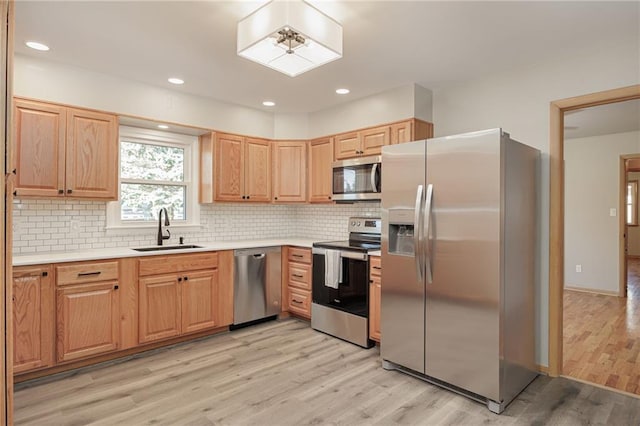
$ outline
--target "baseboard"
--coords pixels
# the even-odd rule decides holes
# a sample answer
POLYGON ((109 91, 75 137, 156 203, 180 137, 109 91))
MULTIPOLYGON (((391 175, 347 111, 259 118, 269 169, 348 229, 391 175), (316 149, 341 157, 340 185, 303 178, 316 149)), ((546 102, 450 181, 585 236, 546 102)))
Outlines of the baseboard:
POLYGON ((565 285, 564 290, 566 290, 586 293, 595 294, 618 297, 619 295, 617 291, 612 291, 596 289, 578 287, 570 286, 565 285))
POLYGON ((537 364, 536 366, 537 370, 540 374, 547 375, 548 375, 548 367, 543 365, 539 365, 537 364))

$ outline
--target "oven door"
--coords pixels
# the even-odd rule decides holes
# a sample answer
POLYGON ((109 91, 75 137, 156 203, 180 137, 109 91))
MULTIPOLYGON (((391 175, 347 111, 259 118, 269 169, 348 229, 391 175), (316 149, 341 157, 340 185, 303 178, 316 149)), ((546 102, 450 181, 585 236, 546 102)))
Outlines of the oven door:
POLYGON ((314 303, 344 311, 359 316, 367 318, 369 309, 368 296, 369 283, 368 278, 369 268, 368 255, 364 253, 340 250, 340 258, 342 274, 337 289, 325 285, 325 254, 328 249, 314 247, 313 252, 312 298, 314 303))
POLYGON ((334 162, 332 165, 333 174, 332 176, 333 196, 334 201, 380 200, 381 184, 381 156, 374 156, 334 162))

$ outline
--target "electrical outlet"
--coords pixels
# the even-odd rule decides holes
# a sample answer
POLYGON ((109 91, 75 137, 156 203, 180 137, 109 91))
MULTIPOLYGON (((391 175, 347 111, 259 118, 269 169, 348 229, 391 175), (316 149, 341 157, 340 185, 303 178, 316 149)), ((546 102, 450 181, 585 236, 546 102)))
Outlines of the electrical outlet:
POLYGON ((617 211, 616 208, 610 208, 610 212, 609 212, 611 217, 615 217, 617 215, 617 211))
POLYGON ((582 272, 582 265, 579 265, 579 264, 575 266, 576 273, 577 271, 578 273, 582 272))

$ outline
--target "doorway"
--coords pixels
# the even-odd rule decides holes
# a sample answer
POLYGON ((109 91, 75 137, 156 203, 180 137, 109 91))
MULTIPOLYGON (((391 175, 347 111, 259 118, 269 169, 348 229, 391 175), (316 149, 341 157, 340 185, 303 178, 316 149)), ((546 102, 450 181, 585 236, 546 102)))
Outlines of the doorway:
MULTIPOLYGON (((557 376, 562 373, 563 359, 563 302, 565 278, 564 269, 565 264, 564 217, 564 188, 565 184, 564 169, 564 112, 595 106, 621 102, 633 99, 640 99, 640 85, 626 87, 552 102, 550 106, 550 219, 549 275, 549 376, 557 376)), ((618 245, 619 251, 624 251, 624 242, 621 238, 618 245)))

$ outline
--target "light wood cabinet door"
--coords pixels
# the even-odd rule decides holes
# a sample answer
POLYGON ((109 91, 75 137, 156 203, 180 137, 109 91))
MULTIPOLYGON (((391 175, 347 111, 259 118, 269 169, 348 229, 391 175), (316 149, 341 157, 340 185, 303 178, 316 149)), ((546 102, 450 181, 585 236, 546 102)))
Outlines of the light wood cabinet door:
POLYGON ((244 193, 242 194, 247 200, 255 202, 271 202, 271 151, 269 141, 264 139, 246 138, 245 142, 244 173, 244 193))
POLYGON ((66 109, 56 105, 16 99, 14 103, 14 127, 15 155, 13 167, 16 171, 15 187, 17 196, 62 197, 65 189, 65 153, 66 109))
POLYGON ((117 117, 113 115, 77 109, 69 109, 67 116, 66 166, 66 196, 96 199, 117 200, 118 158, 118 124, 117 117))
POLYGON ((57 358, 59 362, 73 360, 112 351, 118 349, 120 320, 119 315, 119 298, 117 281, 109 281, 99 283, 61 287, 57 288, 57 358))
POLYGON ((243 169, 244 159, 244 138, 240 136, 227 134, 217 133, 215 139, 215 180, 214 184, 216 201, 238 201, 242 200, 244 188, 244 173, 243 169))
POLYGON ((311 141, 309 145, 308 166, 309 171, 308 175, 309 179, 309 201, 312 203, 332 203, 332 173, 333 151, 333 138, 322 138, 311 141))
POLYGON ((409 142, 413 140, 413 120, 409 120, 404 122, 392 124, 390 127, 390 144, 396 144, 409 142))
POLYGON ((380 276, 371 276, 370 281, 369 296, 370 294, 369 325, 369 335, 370 339, 380 342, 381 335, 380 330, 381 296, 381 280, 380 276))
POLYGON ((302 141, 279 141, 273 143, 274 181, 274 202, 302 202, 306 201, 306 149, 307 143, 302 141))
POLYGON ((181 333, 188 333, 219 326, 219 316, 217 311, 218 287, 218 270, 201 271, 185 273, 180 279, 182 304, 181 308, 182 324, 181 333))
POLYGON ((334 156, 335 160, 340 160, 355 157, 361 154, 361 143, 360 134, 357 132, 351 132, 334 136, 334 156))
POLYGON ((54 291, 52 279, 51 268, 47 266, 43 267, 35 267, 18 267, 13 270, 13 335, 14 342, 13 349, 13 373, 20 373, 30 370, 52 366, 54 362, 54 319, 54 291))
POLYGON ((170 274, 140 278, 139 283, 139 342, 144 343, 180 335, 181 325, 181 302, 178 275, 170 274))
POLYGON ((381 127, 367 129, 360 132, 361 140, 361 149, 360 153, 365 156, 372 155, 380 155, 382 147, 390 144, 390 126, 383 126, 381 127))

